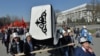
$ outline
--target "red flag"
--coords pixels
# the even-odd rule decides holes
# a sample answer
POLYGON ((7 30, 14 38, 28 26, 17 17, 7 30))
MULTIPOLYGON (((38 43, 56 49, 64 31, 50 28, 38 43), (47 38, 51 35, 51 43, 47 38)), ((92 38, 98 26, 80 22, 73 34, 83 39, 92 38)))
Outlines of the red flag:
POLYGON ((22 26, 26 28, 27 25, 26 22, 25 23, 23 16, 22 19, 22 26))

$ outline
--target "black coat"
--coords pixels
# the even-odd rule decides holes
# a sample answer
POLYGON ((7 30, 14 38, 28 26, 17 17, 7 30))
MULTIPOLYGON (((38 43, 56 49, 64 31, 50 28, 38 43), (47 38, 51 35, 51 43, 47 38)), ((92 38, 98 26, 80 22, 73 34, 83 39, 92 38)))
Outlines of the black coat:
MULTIPOLYGON (((11 45, 10 50, 11 54, 17 54, 18 53, 17 50, 17 43, 13 42, 11 45)), ((20 52, 23 52, 23 46, 24 42, 20 40, 19 42, 19 46, 20 52)))
MULTIPOLYGON (((29 56, 33 55, 29 52, 31 52, 30 47, 27 41, 26 42, 25 44, 24 42, 24 50, 23 48, 25 56, 29 56)), ((34 44, 33 40, 31 41, 33 48, 34 51, 34 44)))
POLYGON ((10 39, 10 34, 8 33, 6 33, 7 35, 7 39, 5 39, 5 34, 4 32, 3 34, 2 43, 8 43, 9 45, 10 39))
POLYGON ((63 36, 62 40, 61 38, 60 40, 62 45, 66 45, 67 44, 72 43, 71 36, 63 36))

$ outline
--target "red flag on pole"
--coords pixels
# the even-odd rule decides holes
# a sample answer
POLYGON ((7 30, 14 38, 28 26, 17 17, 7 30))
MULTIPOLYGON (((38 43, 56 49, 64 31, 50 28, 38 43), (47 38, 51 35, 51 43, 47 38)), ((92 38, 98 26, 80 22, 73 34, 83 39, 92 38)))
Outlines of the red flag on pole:
POLYGON ((25 29, 27 26, 26 21, 25 23, 23 16, 22 19, 22 25, 25 29))

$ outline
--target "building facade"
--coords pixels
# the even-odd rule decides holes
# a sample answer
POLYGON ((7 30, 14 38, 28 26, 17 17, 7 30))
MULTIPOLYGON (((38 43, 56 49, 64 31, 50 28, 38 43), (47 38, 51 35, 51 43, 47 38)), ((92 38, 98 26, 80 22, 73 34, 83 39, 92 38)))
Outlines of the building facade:
POLYGON ((91 13, 92 9, 92 6, 91 5, 86 3, 87 4, 83 4, 70 9, 63 11, 59 13, 58 12, 57 23, 59 24, 63 24, 61 23, 66 22, 67 24, 67 19, 71 19, 72 21, 76 21, 78 19, 83 19, 84 18, 86 22, 92 22, 93 17, 92 16, 92 11, 91 13))

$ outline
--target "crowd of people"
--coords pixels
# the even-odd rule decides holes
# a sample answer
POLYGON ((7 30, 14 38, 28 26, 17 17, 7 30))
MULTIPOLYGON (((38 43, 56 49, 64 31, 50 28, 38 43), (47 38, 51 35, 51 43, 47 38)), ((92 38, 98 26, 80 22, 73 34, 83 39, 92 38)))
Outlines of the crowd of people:
MULTIPOLYGON (((77 28, 71 29, 71 28, 64 25, 63 25, 61 29, 58 31, 60 34, 60 38, 59 43, 58 45, 60 46, 65 45, 71 43, 75 43, 75 39, 78 43, 77 43, 78 45, 77 46, 73 44, 74 45, 67 46, 63 48, 59 49, 62 56, 96 56, 95 53, 94 53, 92 48, 91 45, 93 45, 93 39, 92 39, 93 37, 91 33, 90 33, 86 27, 87 26, 83 26, 82 29, 77 28)), ((28 31, 28 29, 24 28, 9 28, 5 30, 3 31, 4 32, 0 31, 0 35, 3 35, 1 36, 0 37, 2 37, 2 44, 4 44, 6 48, 7 53, 9 53, 13 56, 17 55, 16 54, 24 52, 25 56, 34 56, 36 55, 29 53, 35 50, 35 45, 36 47, 35 43, 36 44, 33 40, 32 36, 28 31), (25 36, 20 36, 23 35, 25 36)))
POLYGON ((80 30, 79 28, 75 28, 71 29, 72 28, 65 26, 67 25, 63 25, 59 32, 60 32, 61 37, 59 38, 61 38, 60 41, 60 45, 63 45, 77 42, 75 45, 67 46, 63 48, 61 48, 61 50, 62 56, 96 56, 95 53, 94 53, 92 48, 91 45, 93 45, 93 36, 92 35, 88 30, 86 26, 83 26, 80 30))
POLYGON ((6 48, 7 53, 9 53, 13 56, 17 55, 16 54, 24 52, 26 55, 24 56, 34 56, 29 53, 34 50, 33 42, 34 43, 32 40, 32 37, 30 33, 28 33, 28 29, 26 28, 9 28, 7 29, 3 30, 5 31, 0 31, 0 33, 2 36, 1 35, 2 39, 2 44, 4 44, 6 48), (21 35, 24 35, 25 33, 25 35, 23 39, 21 35))

